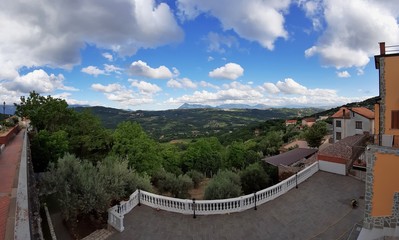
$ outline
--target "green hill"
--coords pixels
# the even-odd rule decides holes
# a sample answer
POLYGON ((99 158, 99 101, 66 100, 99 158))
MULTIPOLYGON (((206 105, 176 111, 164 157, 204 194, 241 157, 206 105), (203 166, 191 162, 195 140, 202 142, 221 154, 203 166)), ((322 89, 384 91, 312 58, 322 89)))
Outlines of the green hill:
POLYGON ((162 141, 207 136, 233 131, 241 127, 256 123, 263 122, 270 119, 282 119, 306 116, 314 114, 322 110, 317 108, 274 108, 265 110, 253 109, 234 109, 230 110, 214 109, 180 109, 160 111, 129 111, 111 108, 101 107, 77 107, 76 110, 81 111, 88 108, 92 113, 100 118, 106 128, 115 129, 118 124, 123 121, 134 121, 140 123, 146 132, 155 139, 162 141))

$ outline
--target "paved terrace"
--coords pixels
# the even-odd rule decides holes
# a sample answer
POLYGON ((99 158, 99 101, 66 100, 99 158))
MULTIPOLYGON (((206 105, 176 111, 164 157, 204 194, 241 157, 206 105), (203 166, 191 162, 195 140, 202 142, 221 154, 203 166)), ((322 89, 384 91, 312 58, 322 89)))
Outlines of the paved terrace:
POLYGON ((109 240, 132 239, 243 239, 346 239, 355 223, 361 223, 363 218, 364 202, 363 198, 365 188, 364 183, 352 178, 319 171, 300 185, 298 189, 294 189, 272 201, 259 206, 257 211, 251 209, 243 212, 224 215, 198 216, 194 220, 192 215, 185 215, 156 210, 143 205, 135 207, 129 214, 125 215, 124 222, 125 230, 121 233, 115 233, 108 238, 109 240), (356 209, 351 208, 350 203, 353 198, 358 199, 360 207, 356 209))
POLYGON ((19 164, 20 164, 24 130, 21 130, 7 146, 3 150, 0 155, 0 239, 14 239, 14 228, 16 205, 16 200, 18 181, 18 176, 19 164))

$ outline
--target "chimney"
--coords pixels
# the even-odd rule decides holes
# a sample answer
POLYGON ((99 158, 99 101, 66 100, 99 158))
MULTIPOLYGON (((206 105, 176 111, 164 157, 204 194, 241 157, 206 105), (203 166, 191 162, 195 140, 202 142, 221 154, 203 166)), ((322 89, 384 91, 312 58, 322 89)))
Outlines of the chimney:
POLYGON ((380 55, 385 55, 385 42, 381 42, 379 43, 380 49, 380 55))

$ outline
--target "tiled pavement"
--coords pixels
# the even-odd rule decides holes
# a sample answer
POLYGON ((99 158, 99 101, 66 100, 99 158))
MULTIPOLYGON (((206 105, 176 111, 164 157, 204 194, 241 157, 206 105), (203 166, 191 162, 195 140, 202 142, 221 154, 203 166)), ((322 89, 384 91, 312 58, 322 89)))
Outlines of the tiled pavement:
POLYGON ((7 239, 13 239, 14 223, 14 216, 10 210, 11 209, 15 209, 15 200, 16 190, 18 182, 18 169, 20 161, 23 139, 23 134, 25 130, 21 130, 7 146, 3 150, 0 155, 0 240, 7 239))
POLYGON ((364 183, 352 178, 319 171, 305 182, 299 185, 298 189, 294 189, 272 201, 259 206, 257 211, 251 209, 243 212, 227 215, 199 216, 195 219, 191 216, 159 211, 143 205, 135 208, 125 216, 124 221, 125 230, 121 233, 113 233, 108 240, 127 239, 237 239, 341 239, 346 239, 355 223, 360 223, 363 218, 364 202, 363 198, 365 188, 364 183), (358 199, 360 206, 356 209, 351 208, 350 203, 353 198, 358 199))

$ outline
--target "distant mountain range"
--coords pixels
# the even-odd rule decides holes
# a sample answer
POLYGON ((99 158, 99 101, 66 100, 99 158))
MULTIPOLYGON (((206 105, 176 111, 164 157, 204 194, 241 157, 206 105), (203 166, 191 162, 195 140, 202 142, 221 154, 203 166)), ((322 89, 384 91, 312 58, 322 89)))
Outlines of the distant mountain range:
POLYGON ((241 104, 224 104, 213 107, 213 106, 208 105, 194 104, 185 103, 178 108, 179 109, 208 109, 212 108, 219 109, 269 109, 270 107, 266 105, 262 104, 253 105, 241 104))

